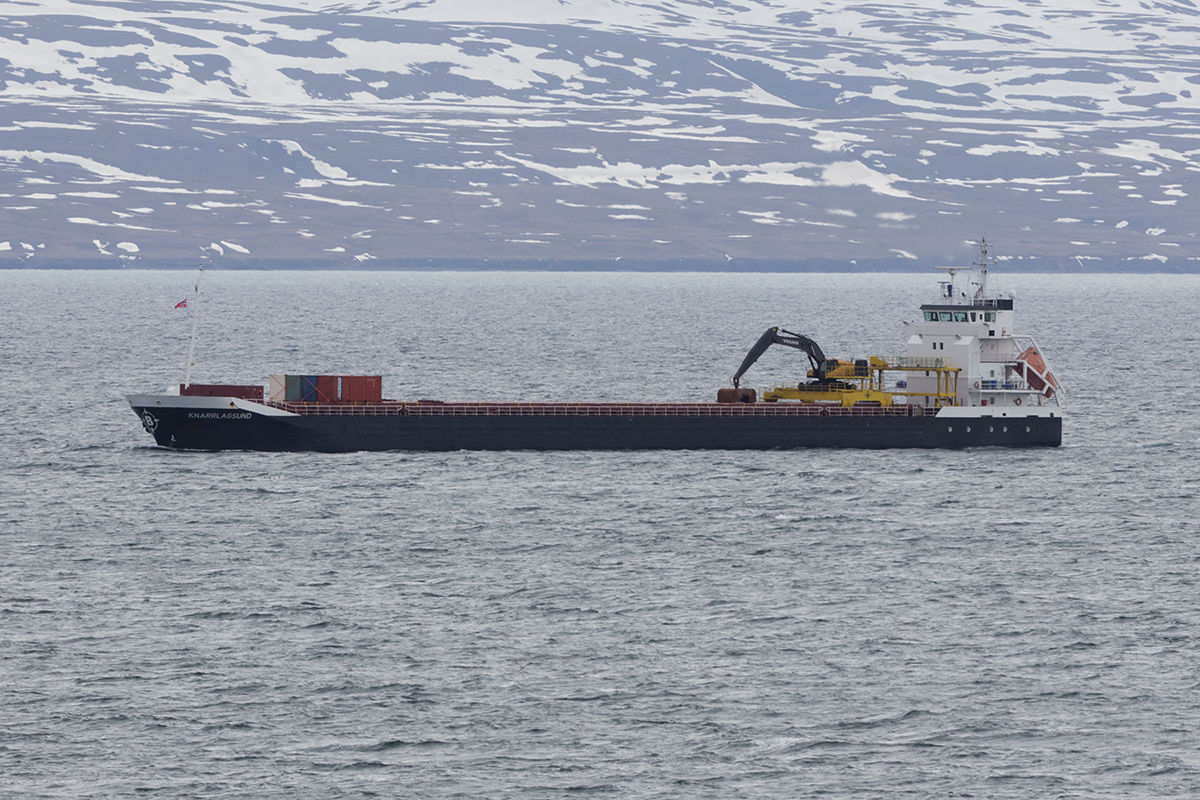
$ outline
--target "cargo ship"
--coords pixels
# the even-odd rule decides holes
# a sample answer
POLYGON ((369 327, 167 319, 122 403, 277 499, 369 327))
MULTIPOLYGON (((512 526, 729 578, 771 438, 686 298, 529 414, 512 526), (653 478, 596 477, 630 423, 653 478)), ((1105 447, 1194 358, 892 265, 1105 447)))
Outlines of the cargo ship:
POLYGON ((349 452, 354 451, 745 449, 832 448, 938 448, 1059 446, 1062 440, 1063 390, 1033 337, 1015 332, 1013 298, 991 296, 986 285, 991 256, 986 241, 979 242, 980 258, 969 268, 950 267, 935 302, 922 305, 920 318, 903 323, 908 346, 904 355, 829 359, 813 339, 776 327, 769 328, 749 350, 729 387, 717 391, 716 402, 493 402, 384 399, 381 376, 323 375, 271 375, 266 385, 203 385, 190 383, 191 352, 186 382, 167 394, 129 394, 127 400, 157 444, 168 449, 349 452), (801 350, 809 363, 803 381, 759 389, 741 387, 741 379, 767 349, 776 344, 801 350), (970 273, 960 286, 958 272, 970 273))

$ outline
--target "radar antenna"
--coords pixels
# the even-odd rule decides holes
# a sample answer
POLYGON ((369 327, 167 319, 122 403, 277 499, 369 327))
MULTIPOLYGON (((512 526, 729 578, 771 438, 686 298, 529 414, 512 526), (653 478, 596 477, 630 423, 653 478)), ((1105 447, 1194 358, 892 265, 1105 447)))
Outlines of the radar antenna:
POLYGON ((987 294, 987 280, 989 267, 998 263, 992 254, 990 244, 986 241, 986 237, 982 237, 979 241, 974 243, 979 249, 979 255, 970 268, 954 266, 938 266, 934 268, 948 272, 949 280, 941 282, 942 290, 942 296, 950 302, 959 304, 976 302, 985 299, 987 294), (956 275, 959 271, 972 271, 976 266, 979 270, 979 279, 975 284, 976 288, 969 302, 967 298, 967 292, 957 288, 956 275))

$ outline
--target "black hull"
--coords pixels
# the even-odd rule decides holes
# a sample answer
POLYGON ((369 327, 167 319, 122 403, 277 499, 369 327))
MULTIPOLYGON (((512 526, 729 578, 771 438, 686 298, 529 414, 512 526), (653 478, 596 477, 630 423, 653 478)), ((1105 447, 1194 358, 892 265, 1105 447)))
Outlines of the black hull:
POLYGON ((1060 446, 1063 420, 1057 414, 1000 418, 913 416, 673 416, 561 416, 477 415, 469 416, 335 415, 317 414, 270 416, 243 410, 197 412, 194 408, 143 407, 133 404, 139 418, 151 413, 153 423, 144 423, 159 445, 177 449, 220 450, 348 452, 357 451, 553 450, 756 450, 810 448, 936 448, 1060 446))

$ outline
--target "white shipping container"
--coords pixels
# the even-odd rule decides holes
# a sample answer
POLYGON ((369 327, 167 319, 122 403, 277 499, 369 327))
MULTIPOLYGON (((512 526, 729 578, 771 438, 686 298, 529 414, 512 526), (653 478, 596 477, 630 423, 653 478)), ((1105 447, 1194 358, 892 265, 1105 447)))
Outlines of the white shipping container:
POLYGON ((284 402, 286 399, 286 375, 279 375, 273 374, 269 376, 269 400, 277 402, 284 402))

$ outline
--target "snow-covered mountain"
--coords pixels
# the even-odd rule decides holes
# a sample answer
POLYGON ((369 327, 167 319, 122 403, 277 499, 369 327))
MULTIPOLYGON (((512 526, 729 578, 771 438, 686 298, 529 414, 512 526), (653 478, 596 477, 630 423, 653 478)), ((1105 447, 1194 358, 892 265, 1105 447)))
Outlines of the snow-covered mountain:
POLYGON ((1200 10, 1189 1, 929 0, 895 3, 744 0, 425 0, 328 4, 313 2, 140 2, 136 0, 0 1, 0 265, 182 264, 371 266, 522 261, 688 265, 909 267, 966 260, 964 241, 986 233, 1003 255, 1034 268, 1200 270, 1193 177, 1200 168, 1200 10))

